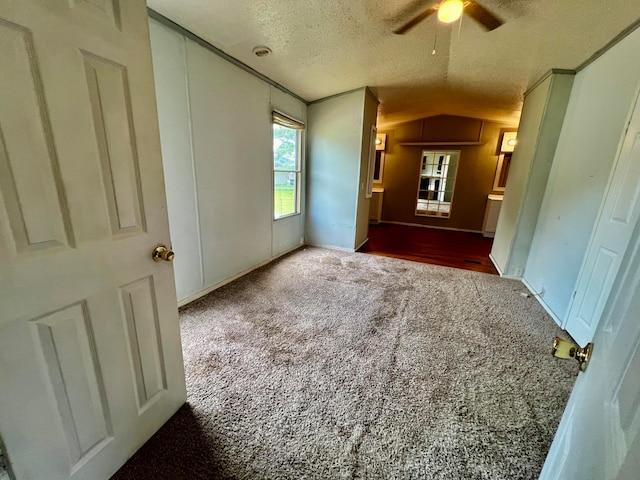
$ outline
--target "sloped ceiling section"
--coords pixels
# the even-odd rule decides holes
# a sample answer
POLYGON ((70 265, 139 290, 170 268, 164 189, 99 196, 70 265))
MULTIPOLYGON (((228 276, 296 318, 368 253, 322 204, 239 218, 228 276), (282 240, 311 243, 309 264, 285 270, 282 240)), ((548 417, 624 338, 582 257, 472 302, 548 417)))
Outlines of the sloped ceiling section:
POLYGON ((450 114, 483 118, 510 123, 518 122, 524 92, 550 68, 575 69, 616 36, 640 19, 640 0, 479 0, 507 23, 489 33, 467 16, 452 25, 438 24, 435 14, 404 35, 394 35, 392 31, 422 9, 436 3, 430 0, 148 0, 148 6, 309 101, 368 85, 381 100, 379 124, 390 124, 438 114, 450 114), (251 51, 256 45, 268 45, 273 51, 272 55, 258 59, 251 51))

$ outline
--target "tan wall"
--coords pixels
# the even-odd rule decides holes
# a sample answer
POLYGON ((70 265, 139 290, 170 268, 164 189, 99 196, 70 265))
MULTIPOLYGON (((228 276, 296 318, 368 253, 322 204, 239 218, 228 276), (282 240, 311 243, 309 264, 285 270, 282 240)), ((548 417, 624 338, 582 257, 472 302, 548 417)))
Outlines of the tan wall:
POLYGON ((502 132, 515 130, 512 126, 485 121, 482 131, 481 141, 485 145, 475 146, 404 146, 399 144, 405 142, 428 142, 445 141, 454 142, 477 141, 482 121, 470 118, 441 115, 411 122, 395 125, 386 129, 382 128, 378 131, 387 135, 383 182, 384 192, 382 220, 467 230, 481 231, 487 197, 492 191, 493 182, 498 159, 498 144, 502 132), (460 156, 451 214, 451 218, 433 218, 415 215, 420 164, 423 150, 460 150, 460 156))

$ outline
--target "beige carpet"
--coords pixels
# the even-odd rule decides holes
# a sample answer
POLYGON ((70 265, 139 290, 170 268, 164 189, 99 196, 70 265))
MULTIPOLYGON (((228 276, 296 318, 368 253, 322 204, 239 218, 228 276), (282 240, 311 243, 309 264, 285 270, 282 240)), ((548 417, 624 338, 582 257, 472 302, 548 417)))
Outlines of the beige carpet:
POLYGON ((562 333, 534 299, 522 296, 523 284, 490 275, 362 254, 352 254, 307 247, 228 285, 180 310, 189 401, 113 478, 118 479, 329 479, 337 478, 404 479, 534 479, 538 476, 577 373, 577 363, 555 360, 550 354, 553 336, 562 333))

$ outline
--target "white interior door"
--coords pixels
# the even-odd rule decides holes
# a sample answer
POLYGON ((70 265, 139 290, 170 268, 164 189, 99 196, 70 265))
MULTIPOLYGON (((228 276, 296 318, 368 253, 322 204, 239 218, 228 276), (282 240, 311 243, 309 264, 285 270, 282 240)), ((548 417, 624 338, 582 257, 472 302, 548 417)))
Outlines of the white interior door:
POLYGON ((594 336, 594 351, 586 372, 579 375, 552 445, 540 478, 544 480, 573 479, 598 480, 629 480, 639 478, 640 466, 640 333, 639 313, 640 309, 640 224, 638 224, 620 276, 616 281, 604 314, 594 336))
POLYGON ((635 225, 640 215, 640 103, 637 99, 623 140, 603 204, 577 282, 572 302, 567 315, 564 327, 579 344, 584 345, 592 339, 631 237, 635 225))
POLYGON ((0 432, 15 479, 107 479, 184 403, 186 395, 172 264, 151 261, 151 249, 158 243, 170 244, 154 92, 145 0, 1 0, 0 11, 0 225, 0 432))

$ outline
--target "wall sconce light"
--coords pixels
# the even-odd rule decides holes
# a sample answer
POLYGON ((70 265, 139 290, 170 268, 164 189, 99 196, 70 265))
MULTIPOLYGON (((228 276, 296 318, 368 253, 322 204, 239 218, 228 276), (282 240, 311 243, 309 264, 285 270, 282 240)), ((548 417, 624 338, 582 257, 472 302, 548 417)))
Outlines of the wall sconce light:
POLYGON ((517 132, 504 132, 500 150, 502 152, 513 152, 515 146, 517 142, 516 135, 517 137, 517 132))

